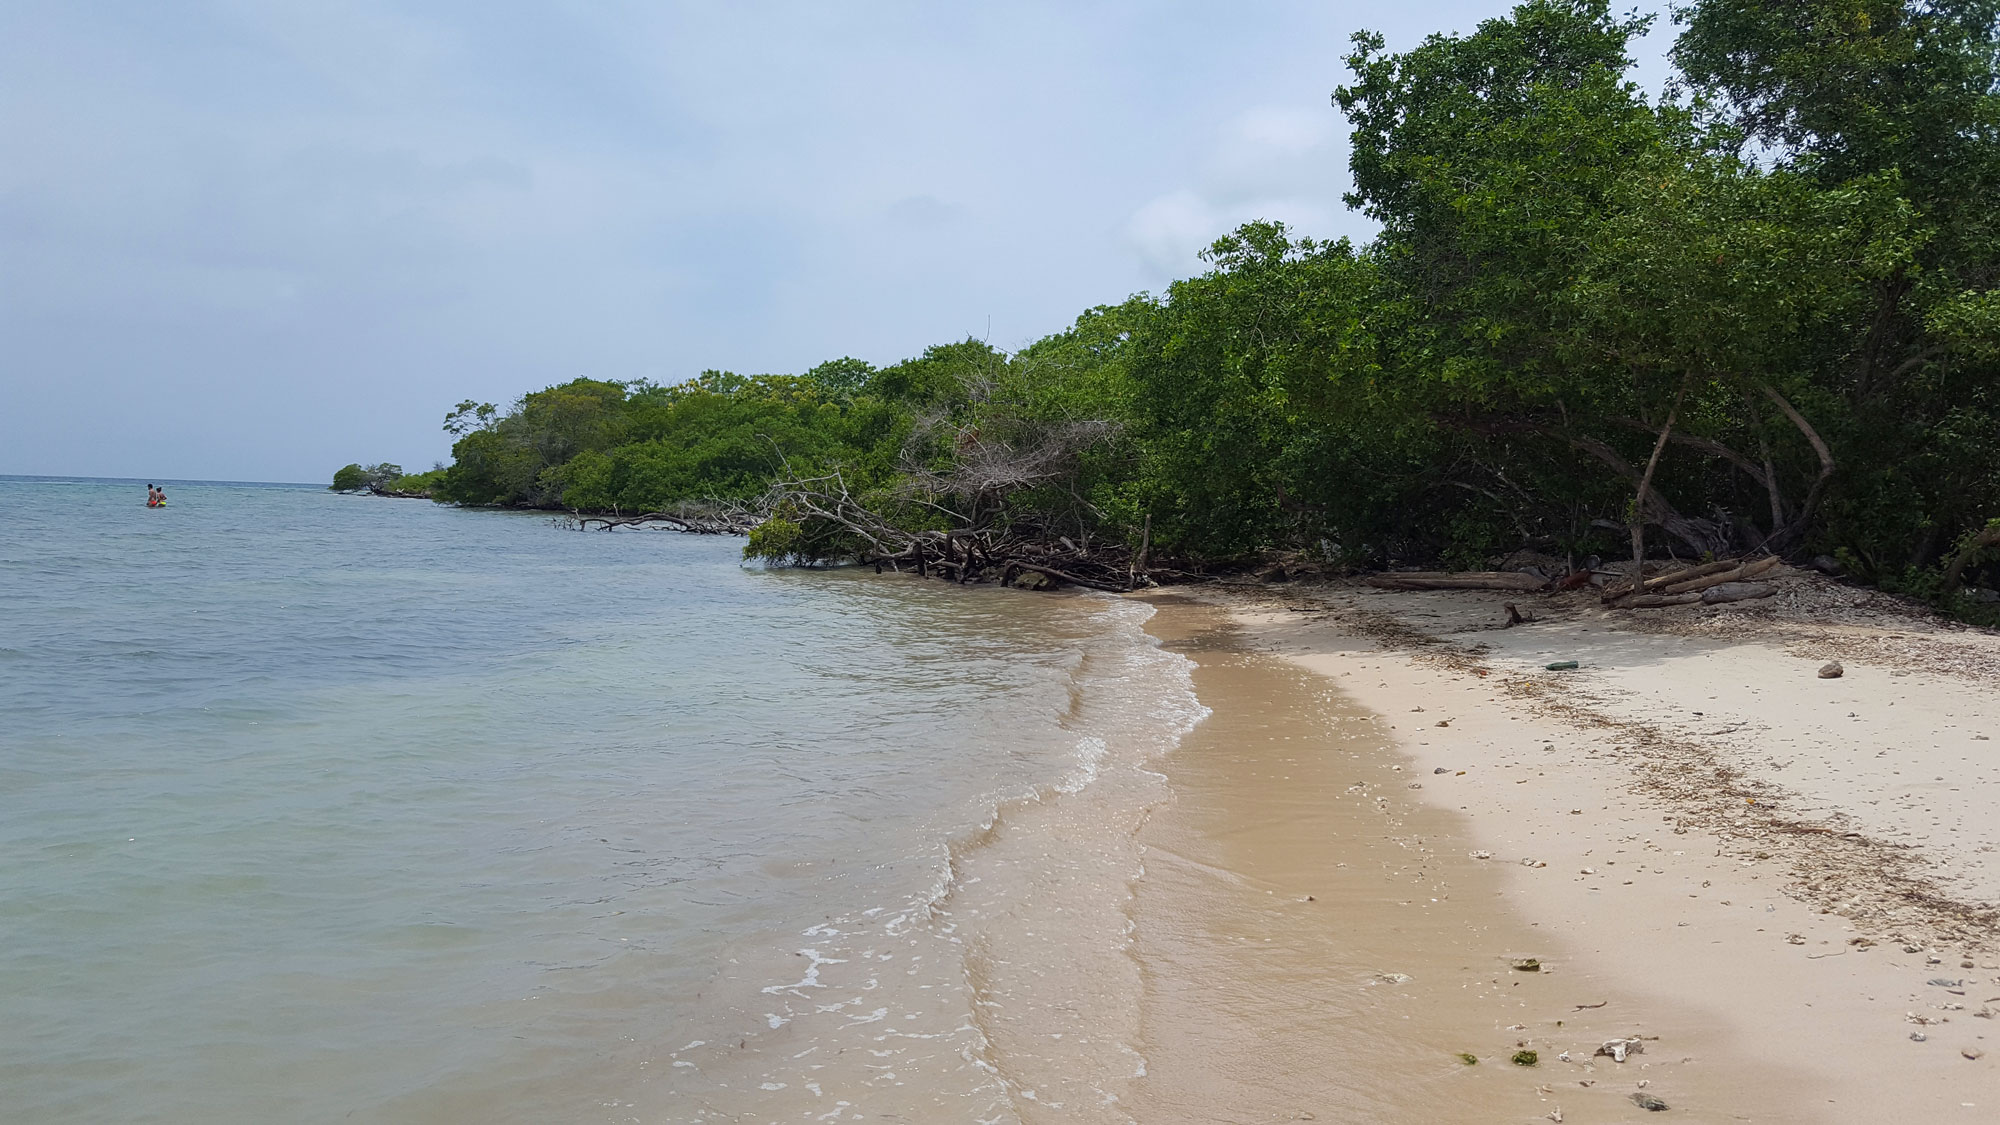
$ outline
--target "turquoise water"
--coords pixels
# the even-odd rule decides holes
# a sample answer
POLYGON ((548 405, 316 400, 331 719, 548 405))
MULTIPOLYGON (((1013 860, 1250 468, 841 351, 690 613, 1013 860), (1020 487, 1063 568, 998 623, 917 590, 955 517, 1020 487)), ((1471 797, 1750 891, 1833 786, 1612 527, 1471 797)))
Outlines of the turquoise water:
MULTIPOLYGON (((1146 608, 1108 598, 1034 595, 856 573, 772 572, 740 565, 740 539, 567 531, 536 515, 468 511, 291 486, 170 484, 168 509, 146 510, 142 483, 0 478, 0 1080, 9 1121, 713 1121, 760 1109, 769 1092, 731 1077, 726 1057, 688 1062, 690 1044, 818 1043, 808 989, 885 933, 924 969, 866 987, 906 991, 915 1041, 949 1043, 903 1069, 940 1106, 1001 1105, 951 960, 960 938, 934 921, 954 864, 1008 800, 1068 792, 1092 779, 1105 737, 1078 732, 1078 707, 1100 680, 1159 699, 1114 724, 1172 723, 1186 674, 1162 662, 1139 630, 1146 608)), ((833 1066, 813 1087, 871 1081, 833 1066)))

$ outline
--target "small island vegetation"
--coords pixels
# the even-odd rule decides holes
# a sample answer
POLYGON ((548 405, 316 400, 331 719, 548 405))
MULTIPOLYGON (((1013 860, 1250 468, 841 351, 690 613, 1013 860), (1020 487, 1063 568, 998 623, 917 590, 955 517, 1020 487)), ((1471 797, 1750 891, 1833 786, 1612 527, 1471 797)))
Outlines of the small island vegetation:
POLYGON ((1615 15, 1604 0, 1532 0, 1464 35, 1436 35, 1402 53, 1359 33, 1333 100, 1353 126, 1349 201, 1381 224, 1369 243, 1320 242, 1268 221, 1248 224, 1209 247, 1205 274, 1082 313, 1070 327, 1010 353, 975 339, 942 344, 886 368, 843 357, 798 374, 705 373, 677 386, 578 379, 526 395, 507 410, 467 400, 447 417, 454 457, 423 489, 439 501, 626 515, 705 508, 751 515, 750 555, 778 563, 873 562, 967 577, 1029 574, 1111 588, 1283 554, 1332 566, 1481 566, 1524 546, 1562 558, 1781 555, 1836 564, 1854 577, 1977 614, 1964 589, 2000 578, 2000 0, 1699 0, 1671 9, 1679 28, 1668 95, 1652 100, 1631 80, 1628 44, 1654 17, 1615 15))
POLYGON ((373 465, 349 464, 336 471, 329 489, 333 491, 351 493, 367 493, 383 496, 413 498, 429 498, 444 475, 444 467, 440 465, 427 472, 406 475, 398 464, 384 462, 373 465))

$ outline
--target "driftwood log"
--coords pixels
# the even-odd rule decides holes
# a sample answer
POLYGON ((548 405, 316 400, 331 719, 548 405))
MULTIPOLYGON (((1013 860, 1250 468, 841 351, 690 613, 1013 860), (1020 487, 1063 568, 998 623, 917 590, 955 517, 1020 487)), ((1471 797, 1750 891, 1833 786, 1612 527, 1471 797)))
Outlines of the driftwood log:
POLYGON ((1648 596, 1697 592, 1713 586, 1749 580, 1769 572, 1780 565, 1781 561, 1775 555, 1753 560, 1724 560, 1700 565, 1646 579, 1636 591, 1629 580, 1609 586, 1601 596, 1603 603, 1642 608, 1640 600, 1648 596))
POLYGON ((1390 590, 1491 590, 1515 592, 1539 592, 1547 589, 1550 583, 1547 578, 1523 572, 1386 572, 1371 576, 1365 580, 1368 585, 1390 590))
POLYGON ((1776 587, 1768 583, 1744 582, 1729 582, 1712 586, 1701 593, 1702 604, 1722 604, 1770 597, 1776 593, 1776 587))
POLYGON ((1700 603, 1702 599, 1701 593, 1682 593, 1680 594, 1643 594, 1630 597, 1621 604, 1628 608, 1662 608, 1700 603))

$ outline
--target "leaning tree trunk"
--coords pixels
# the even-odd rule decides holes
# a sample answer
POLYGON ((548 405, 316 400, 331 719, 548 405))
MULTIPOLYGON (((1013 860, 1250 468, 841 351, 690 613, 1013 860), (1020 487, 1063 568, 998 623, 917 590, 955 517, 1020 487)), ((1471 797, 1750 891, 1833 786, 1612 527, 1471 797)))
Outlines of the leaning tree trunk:
POLYGON ((1945 573, 1942 587, 1944 595, 1948 597, 1957 592, 1961 584, 1964 570, 1979 552, 1989 547, 2000 546, 2000 520, 1995 520, 1980 532, 1970 537, 1949 563, 1945 573))
POLYGON ((1630 532, 1633 555, 1633 574, 1635 583, 1643 579, 1644 531, 1646 520, 1646 502, 1654 475, 1693 379, 1693 373, 1689 372, 1685 375, 1636 488, 1630 532))
POLYGON ((1812 447, 1819 462, 1819 470, 1795 516, 1783 526, 1775 528, 1764 544, 1765 549, 1779 554, 1803 537, 1809 527, 1825 489, 1835 470, 1835 461, 1828 445, 1798 410, 1768 382, 1760 382, 1757 387, 1792 422, 1812 447))

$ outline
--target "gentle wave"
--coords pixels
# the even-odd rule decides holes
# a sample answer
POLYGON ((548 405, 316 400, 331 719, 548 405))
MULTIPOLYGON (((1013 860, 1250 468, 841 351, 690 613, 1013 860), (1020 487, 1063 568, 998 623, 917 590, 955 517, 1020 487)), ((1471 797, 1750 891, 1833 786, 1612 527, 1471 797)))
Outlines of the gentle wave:
MULTIPOLYGON (((14 1114, 36 1121, 684 1120, 719 1107, 895 1112, 920 1120, 1009 1120, 1022 1089, 972 979, 1013 927, 1068 924, 1015 884, 1011 858, 1052 809, 1130 810, 1146 801, 1144 765, 1200 714, 1185 671, 1143 633, 1150 607, 1113 598, 1033 595, 867 575, 744 570, 732 540, 564 533, 542 519, 271 488, 177 486, 173 510, 146 513, 120 484, 0 481, 9 562, 0 575, 0 918, 0 1073, 14 1114)), ((1112 846, 1099 857, 1113 887, 1129 865, 1112 846)), ((1091 921, 1075 930, 1085 944, 1120 931, 1091 921)))

